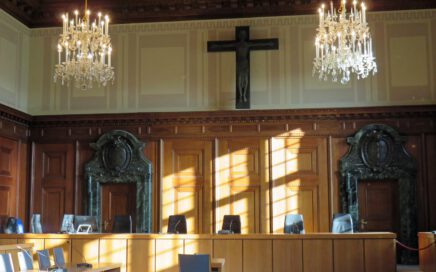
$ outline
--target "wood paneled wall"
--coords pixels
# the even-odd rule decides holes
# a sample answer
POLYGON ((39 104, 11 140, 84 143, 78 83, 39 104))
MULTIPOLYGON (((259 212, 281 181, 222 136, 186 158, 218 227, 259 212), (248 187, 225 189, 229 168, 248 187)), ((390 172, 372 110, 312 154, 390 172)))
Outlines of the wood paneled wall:
POLYGON ((28 211, 28 206, 29 202, 27 197, 29 189, 28 176, 27 172, 28 168, 28 146, 27 142, 28 132, 28 125, 31 121, 31 117, 27 115, 7 107, 1 105, 0 110, 0 215, 17 216, 26 222, 28 211))
POLYGON ((93 150, 88 146, 106 132, 116 129, 126 130, 147 143, 144 153, 153 163, 153 231, 166 232, 168 216, 176 213, 186 214, 188 218, 188 232, 193 233, 211 233, 221 229, 223 214, 241 214, 243 233, 259 233, 282 232, 284 215, 288 213, 303 213, 307 232, 329 231, 331 214, 340 211, 339 196, 339 160, 349 150, 345 138, 353 135, 364 125, 375 123, 390 125, 408 138, 406 147, 418 162, 417 190, 419 230, 436 229, 436 203, 430 201, 430 196, 436 193, 436 169, 431 165, 436 159, 436 106, 418 107, 392 107, 314 110, 234 111, 179 113, 150 113, 98 115, 41 116, 33 117, 27 122, 31 133, 24 138, 32 142, 31 166, 19 164, 20 169, 26 168, 31 174, 26 189, 31 188, 31 200, 26 211, 29 215, 42 212, 44 226, 47 231, 56 231, 64 213, 86 213, 83 208, 86 203, 86 184, 83 174, 83 164, 93 156, 93 150))

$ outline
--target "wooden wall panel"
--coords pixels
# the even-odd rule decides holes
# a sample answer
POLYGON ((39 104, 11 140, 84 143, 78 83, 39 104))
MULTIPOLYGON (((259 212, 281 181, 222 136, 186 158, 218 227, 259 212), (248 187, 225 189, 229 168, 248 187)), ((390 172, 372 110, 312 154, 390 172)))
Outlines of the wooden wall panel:
POLYGON ((179 272, 178 261, 178 254, 183 254, 184 248, 184 244, 183 240, 179 239, 163 239, 161 240, 156 240, 156 256, 155 260, 156 264, 156 272, 179 272))
POLYGON ((395 258, 396 254, 395 253, 395 242, 391 240, 366 239, 364 242, 364 246, 365 266, 366 271, 395 271, 396 267, 395 266, 396 261, 395 258))
POLYGON ((155 252, 155 240, 149 239, 133 239, 131 240, 127 240, 127 271, 135 271, 132 269, 140 267, 143 271, 155 272, 155 264, 154 260, 155 252))
POLYGON ((174 214, 182 214, 186 216, 188 233, 210 233, 212 230, 212 143, 208 141, 167 140, 165 140, 163 145, 164 153, 163 160, 162 192, 161 219, 163 223, 161 229, 162 233, 167 231, 168 217, 174 214))
POLYGON ((126 253, 127 249, 127 240, 123 239, 101 239, 100 244, 99 255, 100 253, 99 262, 102 263, 117 263, 121 264, 121 272, 127 272, 127 257, 126 253))
POLYGON ((418 231, 427 229, 429 224, 429 207, 425 204, 428 202, 426 173, 425 175, 426 164, 425 157, 426 150, 423 149, 423 137, 420 135, 411 135, 407 137, 405 145, 407 152, 415 159, 416 163, 417 170, 416 183, 416 193, 417 211, 420 211, 417 213, 418 219, 418 231))
POLYGON ((269 201, 269 192, 268 167, 269 163, 268 158, 268 150, 267 139, 251 138, 237 138, 233 139, 225 139, 219 140, 218 144, 219 148, 217 162, 216 184, 215 188, 216 192, 216 230, 221 229, 223 216, 228 214, 241 215, 241 233, 250 233, 269 232, 269 225, 268 221, 269 213, 268 205, 269 201))
POLYGON ((61 221, 65 212, 65 205, 66 201, 65 190, 64 188, 53 188, 47 187, 42 189, 42 195, 43 193, 42 202, 42 206, 41 215, 43 227, 43 231, 48 232, 59 232, 60 228, 61 221))
POLYGON ((74 150, 72 144, 34 144, 33 159, 32 206, 31 213, 40 213, 44 232, 58 232, 62 219, 64 213, 74 213, 73 175, 74 163, 74 150))
POLYGON ((364 245, 362 240, 352 239, 347 240, 343 239, 344 240, 334 240, 333 243, 334 250, 333 254, 334 260, 334 272, 347 272, 351 271, 356 272, 365 272, 364 259, 364 245))
MULTIPOLYGON (((355 134, 364 124, 377 123, 390 125, 408 139, 406 148, 418 163, 417 192, 419 229, 436 229, 436 207, 430 196, 436 194, 436 168, 432 167, 436 157, 436 143, 435 106, 423 106, 405 107, 392 107, 283 110, 152 113, 118 114, 97 115, 29 116, 0 109, 0 138, 14 142, 18 153, 12 167, 16 167, 15 188, 13 193, 10 186, 0 182, 0 212, 11 210, 25 221, 33 213, 49 213, 50 205, 43 206, 43 202, 63 202, 63 206, 57 205, 52 214, 59 218, 63 212, 84 213, 83 206, 86 193, 83 177, 83 164, 91 158, 93 153, 88 144, 97 140, 102 133, 115 129, 127 130, 147 143, 144 153, 153 162, 153 230, 167 232, 163 221, 173 210, 164 215, 164 185, 165 171, 174 172, 177 180, 207 180, 209 196, 205 199, 199 187, 189 184, 173 187, 171 198, 177 198, 178 207, 183 211, 185 203, 198 203, 191 211, 200 219, 188 224, 203 232, 209 233, 221 229, 222 215, 236 212, 242 214, 246 232, 281 232, 284 214, 300 211, 305 215, 307 231, 329 231, 331 214, 340 210, 339 195, 339 160, 348 150, 345 137, 355 134), (207 150, 213 162, 209 167, 210 177, 177 170, 168 170, 165 144, 175 142, 179 149, 187 150, 192 145, 195 150, 207 150), (284 145, 279 139, 296 139, 301 137, 302 148, 288 148, 286 152, 274 151, 274 145, 284 145), (284 167, 280 160, 286 156, 298 162, 299 168, 290 162, 284 167), (65 162, 56 157, 56 153, 64 153, 65 162), (280 190, 283 177, 287 177, 284 190, 280 190), (42 153, 49 158, 49 163, 43 160, 42 153), (27 140, 33 141, 31 151, 29 147, 27 140), (290 206, 283 210, 278 209, 281 205, 290 206), (208 147, 200 146, 207 141, 208 147), (63 171, 61 165, 68 165, 63 171)), ((55 224, 58 219, 48 218, 49 225, 55 224)), ((50 229, 57 231, 59 226, 50 229)), ((174 152, 173 157, 180 156, 174 152)))
MULTIPOLYGON (((153 141, 146 139, 139 139, 147 144, 144 149, 144 153, 145 157, 151 161, 152 165, 152 207, 160 207, 161 194, 160 191, 160 178, 159 174, 160 172, 159 141, 153 140, 153 141)), ((160 209, 156 208, 152 208, 152 232, 160 232, 160 209)))
POLYGON ((282 240, 274 239, 273 242, 273 265, 274 263, 273 270, 275 272, 290 271, 297 272, 303 272, 303 263, 302 240, 282 240))
POLYGON ((426 179, 427 183, 427 188, 423 188, 427 193, 428 215, 428 230, 436 230, 436 201, 432 200, 436 194, 436 166, 435 168, 436 162, 436 134, 430 134, 425 137, 426 142, 425 151, 426 155, 424 161, 426 164, 425 168, 427 176, 426 179))
MULTIPOLYGON (((303 264, 304 272, 317 272, 321 271, 326 272, 334 272, 333 261, 333 249, 332 240, 303 240, 303 264)), ((371 271, 386 271, 384 270, 368 270, 371 271)))
POLYGON ((212 240, 202 239, 186 239, 184 242, 184 253, 187 254, 208 254, 212 256, 213 254, 213 244, 212 240))
POLYGON ((214 240, 214 253, 213 258, 225 258, 225 263, 224 267, 226 272, 239 272, 243 271, 243 263, 242 248, 243 250, 242 240, 214 240))
POLYGON ((306 232, 329 231, 329 200, 327 166, 327 146, 326 139, 322 138, 308 137, 301 138, 272 138, 271 143, 272 164, 271 168, 273 184, 272 185, 272 214, 273 232, 283 233, 284 219, 286 214, 303 214, 306 232))
MULTIPOLYGON (((331 138, 330 152, 331 156, 331 163, 329 164, 330 172, 330 181, 331 181, 330 185, 331 205, 331 213, 329 219, 332 218, 333 213, 337 213, 342 211, 340 200, 340 194, 339 189, 341 176, 340 173, 340 159, 347 154, 348 150, 349 150, 349 146, 346 141, 346 138, 331 138)), ((331 219, 330 224, 331 226, 331 219)))
POLYGON ((99 261, 100 249, 99 244, 99 240, 95 239, 72 239, 71 248, 71 259, 72 263, 85 263, 83 262, 89 263, 93 265, 98 265, 99 261))
POLYGON ((18 183, 17 166, 19 165, 18 156, 18 145, 17 141, 2 137, 0 137, 0 215, 17 216, 17 203, 19 200, 17 195, 18 183))
POLYGON ((272 240, 243 240, 243 271, 248 272, 273 272, 272 256, 273 252, 272 251, 272 240))
POLYGON ((87 211, 83 211, 84 204, 87 200, 87 194, 86 181, 84 175, 84 168, 86 163, 91 160, 94 154, 94 150, 90 147, 89 142, 77 141, 75 148, 75 169, 74 192, 75 197, 74 200, 74 214, 86 214, 87 211))

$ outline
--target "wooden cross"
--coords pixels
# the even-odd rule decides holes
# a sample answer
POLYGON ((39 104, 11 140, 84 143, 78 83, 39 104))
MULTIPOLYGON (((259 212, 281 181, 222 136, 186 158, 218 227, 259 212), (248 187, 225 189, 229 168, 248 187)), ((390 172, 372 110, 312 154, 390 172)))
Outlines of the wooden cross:
POLYGON ((249 40, 249 26, 240 26, 236 27, 235 36, 235 40, 231 41, 208 41, 208 52, 215 52, 236 51, 236 109, 250 109, 250 50, 269 50, 278 49, 278 39, 261 39, 249 40))

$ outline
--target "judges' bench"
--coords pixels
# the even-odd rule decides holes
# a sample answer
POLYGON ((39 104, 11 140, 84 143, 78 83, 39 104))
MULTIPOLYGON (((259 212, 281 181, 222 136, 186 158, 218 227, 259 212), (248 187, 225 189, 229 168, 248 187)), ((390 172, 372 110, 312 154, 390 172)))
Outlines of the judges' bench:
POLYGON ((34 243, 34 249, 49 249, 60 246, 64 248, 66 260, 71 263, 87 262, 92 264, 105 263, 122 263, 122 271, 153 271, 178 272, 178 253, 192 254, 196 253, 209 254, 214 258, 225 258, 225 272, 275 272, 290 271, 294 272, 321 271, 326 272, 333 271, 376 272, 395 271, 395 233, 368 233, 346 234, 315 233, 302 235, 266 234, 226 235, 212 235, 208 234, 194 235, 128 234, 32 234, 13 235, 0 234, 0 244, 34 243))

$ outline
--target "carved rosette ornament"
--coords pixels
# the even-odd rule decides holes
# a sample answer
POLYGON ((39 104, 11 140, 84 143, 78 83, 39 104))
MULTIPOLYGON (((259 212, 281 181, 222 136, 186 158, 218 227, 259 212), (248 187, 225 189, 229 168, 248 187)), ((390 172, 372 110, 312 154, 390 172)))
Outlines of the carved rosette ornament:
POLYGON ((136 183, 136 232, 143 232, 147 233, 151 231, 152 199, 151 183, 152 165, 150 161, 144 157, 144 149, 145 143, 141 142, 134 136, 128 132, 120 130, 115 130, 102 135, 97 142, 89 145, 95 150, 94 157, 90 161, 85 164, 85 177, 87 181, 88 197, 88 215, 97 216, 100 229, 101 229, 101 184, 110 182, 113 183, 136 183))
MULTIPOLYGON (((398 239, 403 243, 417 247, 416 192, 416 165, 415 161, 407 152, 404 146, 406 138, 399 135, 397 131, 387 125, 379 124, 372 124, 364 127, 355 134, 355 136, 347 138, 347 142, 350 146, 349 152, 340 161, 341 180, 340 181, 340 191, 342 206, 342 211, 351 214, 353 218, 355 231, 359 231, 359 223, 358 182, 361 180, 382 180, 393 179, 398 181, 399 198, 398 205, 400 213, 400 230, 398 234, 398 239)), ((401 262, 406 264, 411 263, 416 263, 417 259, 416 254, 403 250, 400 256, 401 262)))

